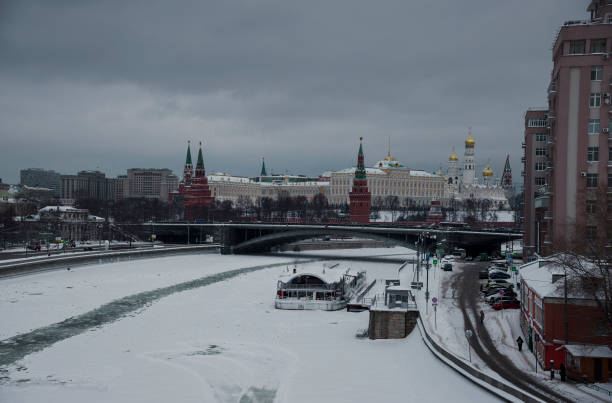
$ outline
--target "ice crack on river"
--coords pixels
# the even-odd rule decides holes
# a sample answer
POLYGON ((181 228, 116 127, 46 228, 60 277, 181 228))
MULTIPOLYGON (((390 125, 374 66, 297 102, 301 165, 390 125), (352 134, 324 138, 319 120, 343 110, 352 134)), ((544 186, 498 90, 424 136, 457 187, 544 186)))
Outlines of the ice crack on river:
MULTIPOLYGON (((202 287, 241 275, 264 269, 291 264, 296 262, 283 262, 236 269, 215 274, 157 289, 138 293, 118 299, 87 312, 41 328, 0 341, 0 368, 12 364, 30 354, 43 350, 58 342, 123 318, 129 314, 147 307, 159 299, 178 293, 202 287)), ((313 260, 300 260, 300 262, 307 262, 313 260)))

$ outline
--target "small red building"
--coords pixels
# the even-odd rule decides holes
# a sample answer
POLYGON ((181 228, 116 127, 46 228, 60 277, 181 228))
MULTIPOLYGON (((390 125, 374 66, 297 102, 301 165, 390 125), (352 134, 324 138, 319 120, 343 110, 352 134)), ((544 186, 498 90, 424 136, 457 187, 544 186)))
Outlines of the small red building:
MULTIPOLYGON (((520 324, 530 350, 534 351, 540 366, 545 369, 550 369, 552 359, 555 370, 563 363, 568 370, 568 376, 573 375, 581 380, 577 371, 571 372, 569 366, 572 352, 580 350, 568 346, 601 346, 606 347, 612 345, 612 331, 602 311, 595 300, 571 286, 567 287, 567 299, 565 283, 566 270, 553 259, 540 259, 524 265, 520 268, 521 313, 520 324)), ((599 369, 598 373, 592 372, 592 376, 587 378, 591 381, 607 380, 612 370, 612 365, 608 365, 607 357, 591 357, 599 369)))
POLYGON ((371 194, 368 190, 362 143, 363 138, 361 136, 358 157, 358 163, 353 182, 352 190, 349 194, 350 206, 350 214, 349 219, 351 223, 358 223, 367 224, 370 222, 371 200, 371 194))

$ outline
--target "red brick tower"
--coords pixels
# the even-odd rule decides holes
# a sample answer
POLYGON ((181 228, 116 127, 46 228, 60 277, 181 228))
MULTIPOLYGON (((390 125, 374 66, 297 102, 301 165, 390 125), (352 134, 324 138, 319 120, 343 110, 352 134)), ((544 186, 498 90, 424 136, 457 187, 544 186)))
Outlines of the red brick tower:
POLYGON ((349 194, 350 204, 350 222, 354 223, 369 224, 371 205, 371 193, 368 191, 366 175, 366 170, 364 164, 364 157, 362 145, 362 136, 360 139, 360 146, 358 156, 358 164, 355 173, 352 190, 349 194))
POLYGON ((198 154, 198 158, 195 170, 195 176, 191 179, 191 183, 184 195, 185 217, 188 221, 197 218, 205 218, 197 215, 199 215, 214 202, 214 197, 212 197, 205 172, 202 150, 202 144, 200 141, 200 146, 198 154))

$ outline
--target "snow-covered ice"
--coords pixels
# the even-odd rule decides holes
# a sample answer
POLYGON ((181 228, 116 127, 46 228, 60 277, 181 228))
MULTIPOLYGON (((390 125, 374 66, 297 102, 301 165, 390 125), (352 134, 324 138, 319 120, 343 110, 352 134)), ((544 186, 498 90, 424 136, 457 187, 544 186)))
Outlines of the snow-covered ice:
MULTIPOLYGON (((449 368, 431 354, 415 330, 408 338, 399 340, 373 340, 355 338, 355 333, 368 325, 368 313, 274 310, 273 305, 277 278, 295 258, 197 254, 81 267, 68 271, 55 271, 0 281, 0 328, 3 339, 57 322, 131 295, 175 285, 234 269, 280 263, 281 265, 170 294, 122 317, 60 341, 41 351, 32 354, 0 370, 0 401, 15 402, 168 402, 328 402, 375 402, 383 400, 419 401, 488 402, 496 399, 449 368)), ((397 265, 351 261, 352 268, 387 277, 397 273, 397 265)), ((391 252, 411 254, 408 250, 397 248, 391 252)), ((390 249, 378 249, 379 254, 389 254, 390 249)), ((346 255, 354 255, 354 250, 345 250, 346 255)))

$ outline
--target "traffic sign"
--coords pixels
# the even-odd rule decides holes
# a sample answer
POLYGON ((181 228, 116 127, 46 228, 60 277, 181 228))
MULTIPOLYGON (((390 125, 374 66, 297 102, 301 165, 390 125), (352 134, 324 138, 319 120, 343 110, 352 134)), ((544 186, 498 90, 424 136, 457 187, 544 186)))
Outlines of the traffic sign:
POLYGON ((430 255, 428 252, 425 256, 425 260, 428 261, 429 261, 430 257, 430 255))
POLYGON ((433 265, 437 265, 438 264, 438 260, 437 259, 433 259, 433 265))
POLYGON ((514 264, 511 268, 511 271, 516 272, 517 270, 517 268, 514 264))
POLYGON ((433 296, 432 301, 435 305, 438 301, 439 300, 435 297, 434 298, 433 296))

